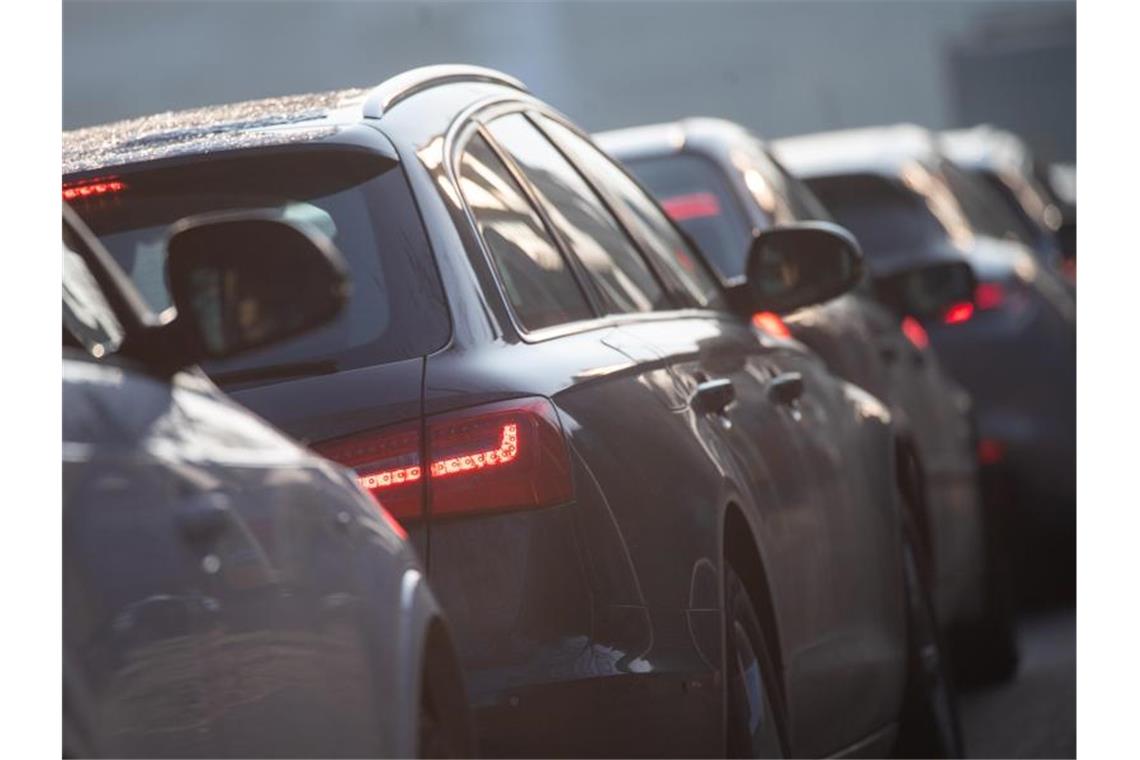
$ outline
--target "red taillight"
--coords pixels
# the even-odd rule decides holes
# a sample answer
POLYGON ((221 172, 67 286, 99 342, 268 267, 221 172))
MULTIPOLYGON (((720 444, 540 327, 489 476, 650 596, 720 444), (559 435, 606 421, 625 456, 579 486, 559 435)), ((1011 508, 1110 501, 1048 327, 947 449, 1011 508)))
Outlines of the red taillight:
POLYGON ((977 451, 977 457, 980 464, 985 465, 992 465, 1000 463, 1004 459, 1005 453, 1005 445, 1000 441, 992 439, 982 439, 978 442, 977 451))
POLYGON ((373 495, 397 520, 420 517, 423 497, 420 426, 417 422, 396 427, 379 433, 354 436, 314 445, 314 449, 322 455, 356 470, 359 484, 373 495))
POLYGON ((97 180, 75 185, 62 187, 62 194, 63 200, 67 201, 94 196, 104 195, 118 192, 127 188, 124 182, 112 179, 97 180))
POLYGON ((705 191, 667 198, 661 201, 661 206, 672 219, 678 222, 695 218, 717 216, 721 213, 718 198, 714 195, 705 191))
POLYGON ((756 312, 752 318, 752 323, 754 327, 774 337, 786 339, 792 337, 786 324, 779 315, 773 312, 756 312))
POLYGON ((405 520, 421 516, 424 502, 434 518, 493 511, 551 506, 569 501, 573 494, 569 454, 555 411, 548 400, 537 398, 498 403, 427 418, 428 468, 421 467, 419 426, 401 428, 315 445, 317 452, 357 470, 359 483, 396 517, 405 520))
POLYGON ((978 310, 988 310, 995 309, 1001 306, 1005 299, 1005 292, 1001 284, 994 282, 982 282, 976 286, 974 298, 976 306, 978 310))
POLYGON ((900 327, 904 335, 916 349, 924 350, 929 347, 929 338, 927 333, 918 320, 910 316, 903 317, 900 327))
POLYGON ((959 302, 948 307, 944 313, 943 318, 943 322, 948 325, 959 324, 968 321, 973 315, 975 307, 973 303, 969 302, 959 302))

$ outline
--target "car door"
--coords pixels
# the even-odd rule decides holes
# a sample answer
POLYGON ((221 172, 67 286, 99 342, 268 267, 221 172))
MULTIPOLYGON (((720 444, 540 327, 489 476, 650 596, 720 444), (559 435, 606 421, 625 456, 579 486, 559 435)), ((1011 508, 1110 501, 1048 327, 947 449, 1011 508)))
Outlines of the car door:
POLYGON ((758 334, 716 302, 712 277, 696 266, 697 257, 656 206, 607 158, 565 126, 546 119, 542 123, 597 180, 594 187, 613 194, 610 200, 648 256, 683 308, 664 320, 630 320, 621 329, 663 354, 685 400, 698 403, 702 390, 718 380, 731 382, 738 400, 724 410, 726 437, 757 495, 768 530, 763 549, 784 643, 794 748, 805 753, 834 751, 874 729, 887 718, 896 697, 899 665, 896 606, 889 601, 897 585, 897 533, 888 481, 891 474, 885 412, 875 399, 832 376, 818 358, 796 343, 758 334), (866 427, 878 429, 878 462, 861 450, 871 430, 860 430, 856 407, 878 419, 866 427), (877 477, 867 475, 868 460, 877 477))

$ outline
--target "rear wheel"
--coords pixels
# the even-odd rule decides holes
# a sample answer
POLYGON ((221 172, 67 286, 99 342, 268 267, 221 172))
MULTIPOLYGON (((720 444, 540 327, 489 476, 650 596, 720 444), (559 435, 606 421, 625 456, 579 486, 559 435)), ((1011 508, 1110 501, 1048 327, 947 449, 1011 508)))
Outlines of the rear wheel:
POLYGON ((908 679, 895 754, 900 757, 923 758, 947 758, 964 756, 956 698, 928 593, 920 572, 917 558, 911 540, 904 540, 904 563, 908 632, 908 679))
POLYGON ((725 616, 727 712, 727 753, 729 757, 777 758, 786 756, 781 732, 782 714, 777 707, 779 696, 772 689, 774 670, 758 615, 748 590, 731 564, 726 562, 725 579, 725 616))

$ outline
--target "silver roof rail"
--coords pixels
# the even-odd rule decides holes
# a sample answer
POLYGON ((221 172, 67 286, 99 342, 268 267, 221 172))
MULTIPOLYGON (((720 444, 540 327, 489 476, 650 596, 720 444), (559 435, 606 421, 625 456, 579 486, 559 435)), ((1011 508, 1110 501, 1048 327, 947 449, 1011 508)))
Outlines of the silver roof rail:
POLYGON ((470 65, 444 64, 419 67, 390 78, 368 92, 361 105, 363 116, 367 118, 380 118, 398 102, 418 92, 435 85, 456 82, 486 82, 504 85, 525 92, 529 92, 522 82, 510 76, 488 68, 470 65))

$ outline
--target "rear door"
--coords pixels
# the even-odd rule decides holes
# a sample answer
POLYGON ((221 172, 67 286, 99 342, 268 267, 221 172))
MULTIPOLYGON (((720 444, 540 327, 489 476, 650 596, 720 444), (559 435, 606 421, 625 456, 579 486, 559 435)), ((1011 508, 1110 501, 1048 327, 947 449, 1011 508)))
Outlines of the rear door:
MULTIPOLYGON (((882 705, 890 703, 895 685, 883 675, 893 666, 888 632, 892 623, 882 605, 892 567, 879 556, 895 537, 890 532, 890 493, 881 494, 881 482, 889 472, 885 446, 874 475, 880 482, 880 492, 870 487, 850 393, 859 392, 830 375, 820 360, 795 343, 757 335, 747 324, 727 314, 710 274, 656 206, 612 162, 565 126, 543 119, 543 126, 594 176, 639 243, 676 303, 666 319, 637 318, 623 324, 621 330, 661 351, 685 401, 699 411, 702 391, 717 381, 731 381, 738 401, 724 409, 720 430, 761 507, 768 541, 762 539, 788 667, 794 747, 805 753, 834 751, 877 727, 882 705)), ((870 409, 879 406, 863 393, 856 401, 870 409)))

